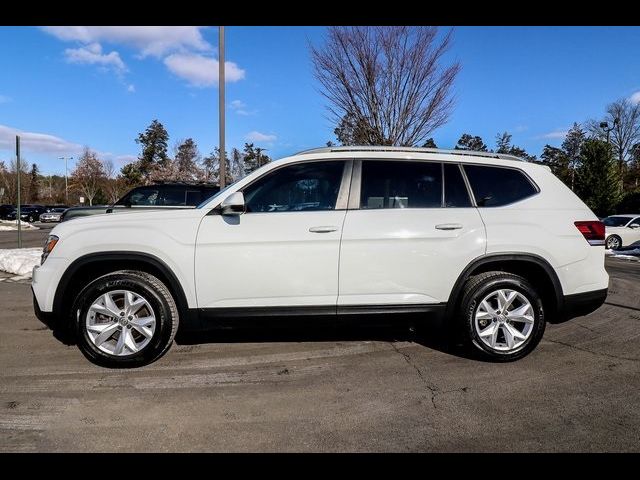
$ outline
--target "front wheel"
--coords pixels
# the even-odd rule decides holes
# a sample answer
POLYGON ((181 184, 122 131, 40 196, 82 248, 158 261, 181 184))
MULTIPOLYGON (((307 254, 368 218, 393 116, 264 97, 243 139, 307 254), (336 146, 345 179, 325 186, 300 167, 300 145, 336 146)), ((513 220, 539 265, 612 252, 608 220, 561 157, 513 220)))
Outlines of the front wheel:
POLYGON ((503 362, 517 360, 533 351, 543 336, 545 325, 544 306, 541 298, 533 286, 523 277, 505 272, 495 271, 480 274, 471 278, 465 286, 461 307, 462 319, 464 324, 463 333, 467 344, 476 354, 485 359, 503 362))
POLYGON ((102 366, 114 368, 126 368, 143 366, 157 360, 170 348, 177 330, 179 321, 177 306, 168 288, 156 277, 145 272, 131 271, 117 271, 98 278, 85 287, 78 296, 73 309, 79 349, 90 361, 102 366))

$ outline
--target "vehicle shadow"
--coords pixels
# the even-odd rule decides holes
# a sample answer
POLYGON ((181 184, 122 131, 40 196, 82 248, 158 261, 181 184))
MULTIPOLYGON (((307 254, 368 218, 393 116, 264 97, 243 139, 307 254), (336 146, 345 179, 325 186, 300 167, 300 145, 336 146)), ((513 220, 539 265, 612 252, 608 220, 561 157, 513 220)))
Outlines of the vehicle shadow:
POLYGON ((476 359, 460 345, 454 344, 444 329, 426 322, 417 323, 400 321, 392 324, 366 322, 360 323, 352 321, 347 323, 331 322, 309 323, 309 320, 279 320, 276 324, 247 326, 242 324, 229 328, 220 328, 203 331, 178 331, 174 342, 179 345, 192 345, 212 343, 240 343, 317 342, 366 341, 395 342, 412 342, 440 352, 459 357, 476 359))
MULTIPOLYGON (((255 320, 234 319, 234 325, 203 330, 195 330, 179 329, 174 342, 179 345, 192 345, 214 343, 234 343, 325 342, 358 341, 404 342, 412 342, 437 351, 458 357, 477 360, 478 359, 460 345, 452 342, 450 333, 442 326, 423 321, 403 320, 393 319, 392 323, 387 321, 351 320, 344 322, 334 320, 328 321, 317 321, 306 318, 288 318, 275 320, 269 319, 268 323, 255 324, 255 320)), ((70 330, 55 323, 41 319, 40 321, 51 330, 53 337, 66 346, 76 345, 75 336, 70 330)))

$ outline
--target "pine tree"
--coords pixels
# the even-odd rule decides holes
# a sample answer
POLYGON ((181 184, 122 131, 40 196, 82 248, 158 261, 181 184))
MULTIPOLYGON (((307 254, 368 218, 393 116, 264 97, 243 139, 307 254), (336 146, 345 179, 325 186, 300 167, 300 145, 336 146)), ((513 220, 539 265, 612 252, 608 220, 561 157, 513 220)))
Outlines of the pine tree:
POLYGON ((581 148, 586 138, 585 132, 581 128, 578 123, 574 123, 572 127, 568 132, 561 146, 567 160, 570 173, 570 182, 568 184, 572 190, 575 190, 575 173, 578 168, 580 160, 580 154, 581 148))
POLYGON ((576 190, 581 199, 598 215, 605 216, 613 212, 621 197, 619 189, 620 172, 611 147, 607 142, 596 139, 589 139, 584 141, 580 150, 580 162, 576 174, 576 190))
POLYGON ((176 152, 174 162, 175 164, 176 176, 175 180, 186 181, 193 181, 202 176, 198 165, 201 157, 196 144, 192 138, 188 138, 179 144, 176 148, 176 152))
POLYGON ((454 148, 456 150, 463 150, 480 151, 484 152, 489 151, 487 147, 484 143, 481 137, 477 136, 471 136, 470 134, 464 133, 460 138, 454 148))
POLYGON ((422 146, 422 148, 438 148, 433 138, 431 137, 427 139, 422 146))
POLYGON ((31 169, 29 176, 29 198, 31 203, 37 203, 40 197, 39 194, 40 184, 39 175, 40 177, 39 170, 37 164, 33 163, 31 169))
POLYGON ((126 173, 123 167, 122 173, 129 179, 139 179, 146 182, 154 167, 159 164, 165 164, 169 159, 167 153, 167 149, 169 137, 168 133, 162 124, 157 120, 153 120, 144 133, 140 133, 135 141, 142 146, 142 151, 137 161, 134 166, 127 168, 126 173))
POLYGON ((541 158, 551 169, 554 174, 567 186, 571 186, 572 180, 572 172, 569 165, 569 159, 566 154, 562 149, 547 144, 544 148, 541 158))

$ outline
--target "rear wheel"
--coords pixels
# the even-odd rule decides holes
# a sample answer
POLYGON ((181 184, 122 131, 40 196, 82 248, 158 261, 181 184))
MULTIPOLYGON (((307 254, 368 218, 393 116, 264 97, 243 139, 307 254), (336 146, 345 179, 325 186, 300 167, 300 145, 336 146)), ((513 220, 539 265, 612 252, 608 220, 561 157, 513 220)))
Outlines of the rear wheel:
POLYGON ((147 273, 134 271, 118 271, 100 277, 92 282, 78 295, 73 311, 76 315, 75 322, 78 346, 87 358, 98 365, 115 368, 143 366, 157 360, 171 347, 179 322, 177 307, 167 287, 157 278, 147 273))
POLYGON ((622 247, 622 242, 621 238, 617 235, 610 235, 606 240, 606 247, 607 249, 616 250, 622 247))
POLYGON ((468 347, 476 354, 483 358, 501 362, 517 360, 527 355, 537 346, 543 335, 545 328, 544 306, 541 298, 533 286, 523 277, 505 272, 495 271, 480 274, 471 278, 465 286, 461 306, 464 340, 468 347))

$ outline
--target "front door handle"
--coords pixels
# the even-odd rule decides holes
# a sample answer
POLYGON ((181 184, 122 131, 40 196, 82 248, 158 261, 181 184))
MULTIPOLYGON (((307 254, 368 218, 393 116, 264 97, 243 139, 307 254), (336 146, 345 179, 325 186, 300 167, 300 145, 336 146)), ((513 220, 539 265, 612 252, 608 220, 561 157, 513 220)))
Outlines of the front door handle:
POLYGON ((453 230, 462 229, 463 225, 455 223, 449 223, 447 224, 439 224, 435 226, 436 229, 443 230, 453 230))
POLYGON ((316 233, 327 233, 334 232, 338 230, 338 227, 332 226, 316 226, 318 227, 313 227, 309 228, 309 232, 316 233))

